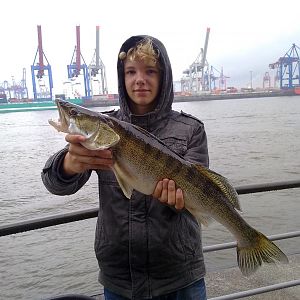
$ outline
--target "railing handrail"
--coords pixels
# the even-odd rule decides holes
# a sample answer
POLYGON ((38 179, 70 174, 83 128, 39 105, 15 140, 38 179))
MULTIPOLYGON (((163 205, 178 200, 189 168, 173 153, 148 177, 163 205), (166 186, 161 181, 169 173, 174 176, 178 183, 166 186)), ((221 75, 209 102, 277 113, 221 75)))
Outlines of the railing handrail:
POLYGON ((248 290, 234 293, 232 294, 224 295, 217 297, 210 298, 207 300, 229 300, 240 299, 242 298, 260 294, 278 290, 280 289, 284 289, 297 286, 300 285, 300 279, 296 279, 296 280, 289 281, 287 282, 283 282, 271 285, 248 290))
MULTIPOLYGON (((39 218, 6 225, 0 226, 0 237, 23 232, 72 222, 97 217, 98 213, 98 208, 87 209, 78 211, 39 218)), ((246 194, 270 191, 274 191, 293 188, 300 188, 300 180, 294 180, 292 181, 278 182, 240 186, 235 187, 238 194, 246 194)), ((235 293, 212 298, 209 300, 233 300, 277 290, 296 286, 300 284, 300 280, 291 280, 293 281, 283 282, 272 285, 235 293)), ((236 242, 228 242, 230 243, 218 244, 204 247, 202 252, 208 252, 228 249, 236 247, 236 242)), ((267 236, 271 240, 278 240, 296 237, 300 237, 300 231, 291 232, 267 236)))
POLYGON ((274 182, 269 183, 255 184, 240 186, 235 187, 236 190, 238 194, 246 194, 263 192, 272 191, 276 191, 285 189, 298 188, 300 187, 300 180, 292 180, 288 181, 274 182))
MULTIPOLYGON (((237 246, 237 242, 229 242, 227 243, 217 244, 203 247, 203 251, 204 253, 222 250, 234 248, 237 246)), ((300 236, 300 231, 292 231, 294 232, 280 233, 282 234, 271 235, 267 236, 269 240, 273 241, 287 239, 291 238, 298 237, 300 236)))
MULTIPOLYGON (((23 221, 11 224, 5 225, 0 225, 0 237, 32 230, 40 229, 42 228, 59 225, 72 222, 93 218, 98 216, 98 207, 73 212, 54 215, 23 221)), ((284 190, 282 189, 300 188, 300 180, 293 180, 291 181, 278 182, 259 184, 255 184, 243 186, 239 186, 235 187, 238 194, 246 194, 262 192, 271 191, 284 190)))

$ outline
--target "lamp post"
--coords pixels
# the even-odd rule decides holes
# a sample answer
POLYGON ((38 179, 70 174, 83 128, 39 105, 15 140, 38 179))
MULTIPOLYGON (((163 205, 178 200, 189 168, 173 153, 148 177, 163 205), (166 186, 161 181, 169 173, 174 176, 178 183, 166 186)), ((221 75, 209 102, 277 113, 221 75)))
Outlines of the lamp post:
POLYGON ((252 71, 250 71, 250 87, 252 91, 252 86, 253 88, 252 83, 252 71))

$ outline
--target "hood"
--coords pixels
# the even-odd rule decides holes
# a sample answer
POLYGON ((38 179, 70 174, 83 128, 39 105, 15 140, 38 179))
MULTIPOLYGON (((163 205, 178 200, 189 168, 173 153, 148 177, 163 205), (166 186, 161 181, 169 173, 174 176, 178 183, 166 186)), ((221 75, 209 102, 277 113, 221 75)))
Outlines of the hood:
POLYGON ((165 117, 171 110, 174 96, 173 89, 173 81, 171 65, 169 59, 167 52, 163 44, 157 39, 150 36, 142 35, 137 36, 133 36, 126 40, 121 47, 119 53, 123 51, 127 53, 128 50, 138 44, 143 39, 147 37, 151 39, 155 50, 159 53, 159 62, 162 68, 160 87, 160 93, 158 94, 157 105, 153 111, 143 115, 135 115, 131 113, 128 105, 129 97, 126 91, 124 76, 124 62, 118 58, 117 68, 118 76, 118 86, 120 110, 121 118, 125 121, 138 125, 147 129, 151 127, 151 125, 165 117))

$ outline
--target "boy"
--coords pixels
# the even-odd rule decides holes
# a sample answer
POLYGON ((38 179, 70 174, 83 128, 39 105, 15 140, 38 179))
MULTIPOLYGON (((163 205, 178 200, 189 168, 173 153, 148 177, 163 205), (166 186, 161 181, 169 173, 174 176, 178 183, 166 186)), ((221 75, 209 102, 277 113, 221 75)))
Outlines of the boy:
MULTIPOLYGON (((99 213, 97 223, 95 242, 95 252, 100 267, 99 282, 104 286, 105 300, 146 299, 160 299, 179 300, 206 299, 205 282, 204 283, 205 268, 203 258, 201 238, 201 229, 192 215, 184 207, 184 198, 181 190, 177 189, 174 181, 166 178, 158 182, 152 196, 147 196, 135 191, 129 201, 124 196, 110 168, 114 162, 110 150, 92 151, 85 148, 79 143, 85 138, 78 135, 66 135, 68 146, 52 156, 47 162, 42 174, 43 181, 47 189, 54 194, 63 195, 73 194, 87 182, 93 169, 97 172, 99 180, 99 213)), ((172 110, 173 90, 172 70, 165 47, 159 40, 149 36, 133 36, 124 42, 120 50, 117 65, 120 109, 109 114, 114 117, 138 125, 158 137, 173 150, 189 161, 202 164, 208 168, 208 158, 207 141, 203 123, 195 118, 172 110)))

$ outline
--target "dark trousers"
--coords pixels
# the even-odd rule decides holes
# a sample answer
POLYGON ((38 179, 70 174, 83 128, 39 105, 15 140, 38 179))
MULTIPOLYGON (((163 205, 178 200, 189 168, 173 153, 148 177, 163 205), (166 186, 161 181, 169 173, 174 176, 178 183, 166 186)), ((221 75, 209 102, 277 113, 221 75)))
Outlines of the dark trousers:
MULTIPOLYGON (((187 287, 174 292, 168 294, 155 297, 152 298, 152 300, 205 300, 207 299, 206 294, 206 290, 205 283, 204 279, 202 279, 187 287)), ((120 296, 106 289, 104 289, 105 300, 129 300, 129 298, 126 298, 122 296, 120 296)))

